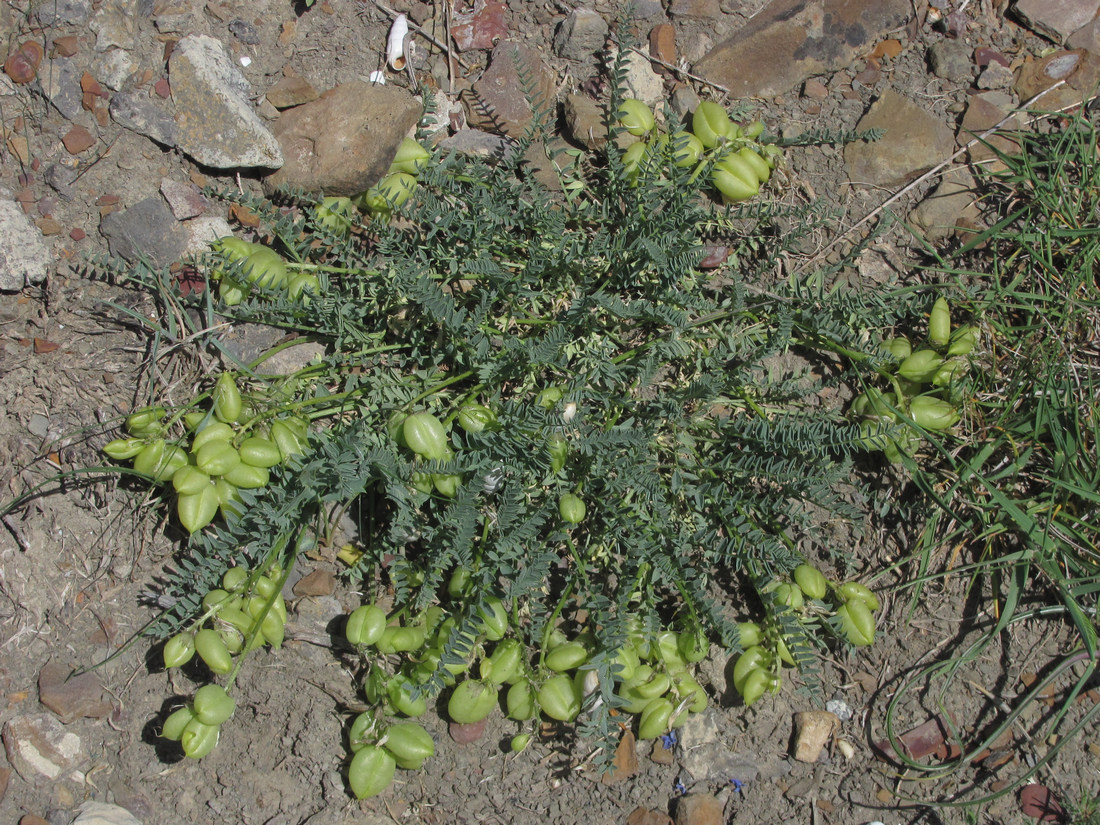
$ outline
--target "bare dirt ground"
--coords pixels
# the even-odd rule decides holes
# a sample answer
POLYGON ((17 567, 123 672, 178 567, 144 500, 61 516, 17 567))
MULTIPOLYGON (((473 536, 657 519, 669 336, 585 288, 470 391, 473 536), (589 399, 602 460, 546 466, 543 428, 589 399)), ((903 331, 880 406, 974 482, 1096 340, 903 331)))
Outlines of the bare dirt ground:
MULTIPOLYGON (((609 784, 590 766, 591 747, 560 730, 515 756, 506 748, 513 729, 497 715, 480 741, 458 746, 435 714, 426 723, 437 742, 437 756, 377 798, 356 803, 343 778, 348 712, 358 701, 346 660, 329 644, 337 618, 358 603, 358 595, 339 584, 332 595, 292 598, 289 643, 277 654, 261 650, 238 681, 238 711, 215 752, 197 763, 183 758, 156 737, 168 702, 194 689, 186 675, 168 674, 142 640, 94 671, 96 683, 50 709, 40 702, 44 667, 83 668, 115 654, 155 613, 142 599, 183 540, 140 493, 108 476, 91 474, 49 484, 6 519, 0 537, 0 721, 11 765, 0 755, 0 818, 65 824, 86 800, 117 803, 148 825, 184 823, 623 823, 638 807, 673 814, 684 792, 718 796, 728 823, 965 822, 963 812, 918 804, 974 781, 991 790, 1049 747, 1027 733, 1050 710, 1041 704, 1003 744, 1003 764, 965 767, 935 786, 899 781, 896 766, 875 757, 872 744, 883 737, 885 708, 909 670, 973 639, 991 610, 982 588, 959 576, 926 588, 916 604, 887 590, 880 636, 872 648, 822 663, 826 697, 844 701, 851 711, 820 761, 810 765, 791 759, 792 715, 815 706, 791 686, 746 711, 725 684, 726 654, 716 648, 701 670, 714 703, 671 754, 639 746, 637 770, 609 784), (58 752, 48 761, 26 760, 28 742, 58 752), (729 762, 706 767, 716 743, 729 762)), ((59 472, 101 463, 99 449, 137 399, 142 377, 161 370, 144 335, 109 301, 149 313, 148 299, 102 281, 88 263, 107 248, 97 229, 103 211, 153 195, 165 177, 235 183, 235 175, 211 172, 124 129, 105 125, 96 161, 84 163, 69 200, 43 182, 47 162, 65 157, 60 141, 73 125, 36 95, 20 88, 2 97, 6 137, 30 136, 26 157, 9 143, 0 168, 0 182, 19 197, 45 230, 57 264, 45 283, 0 296, 0 396, 6 414, 0 424, 0 490, 4 499, 22 494, 59 472)), ((262 4, 179 4, 196 22, 252 62, 246 74, 259 93, 288 67, 321 90, 377 69, 390 19, 367 2, 332 0, 307 8, 273 0, 262 4), (257 37, 237 37, 226 24, 241 18, 257 37)), ((801 89, 751 103, 774 131, 792 135, 814 126, 849 130, 887 86, 915 98, 954 130, 972 85, 939 77, 929 70, 927 49, 948 36, 928 21, 927 3, 917 1, 906 27, 876 38, 897 40, 901 51, 872 73, 866 58, 821 78, 823 95, 801 89)), ((993 720, 995 702, 1011 701, 1025 690, 1019 678, 1057 658, 1068 639, 1055 624, 1038 619, 1010 633, 967 666, 940 708, 932 691, 910 690, 897 712, 899 732, 947 710, 967 742, 993 720)), ((840 148, 790 150, 786 191, 824 196, 843 226, 859 218, 889 193, 849 183, 840 148)), ((559 3, 510 3, 504 18, 507 32, 546 54, 564 85, 580 86, 583 68, 552 59, 552 36, 569 9, 559 3)), ((1050 48, 992 3, 973 7, 967 47, 989 46, 1021 59, 1050 48)), ((869 527, 835 552, 849 561, 848 573, 870 580, 904 554, 911 535, 904 529, 869 527)), ((1094 731, 1088 731, 1041 775, 1065 800, 1100 791, 1094 731)), ((732 2, 712 17, 658 15, 640 28, 671 19, 680 49, 698 51, 745 24, 760 4, 732 2)), ((854 275, 893 284, 918 279, 910 239, 895 232, 854 275)), ((46 43, 74 32, 87 52, 96 38, 80 27, 38 25, 19 3, 7 3, 2 16, 11 46, 32 35, 46 43)), ((164 44, 173 38, 139 15, 131 21, 133 62, 163 71, 164 44)), ((1028 822, 1011 793, 976 813, 978 822, 1028 822)), ((420 21, 431 15, 429 3, 394 4, 420 21)), ((910 571, 906 568, 876 579, 884 589, 900 583, 910 571)), ((617 4, 596 4, 596 11, 613 22, 617 4)), ((928 190, 928 183, 898 205, 902 212, 928 190)), ((306 564, 336 571, 338 565, 320 558, 306 564)), ((731 605, 731 612, 748 619, 752 607, 731 605)), ((177 375, 156 376, 173 393, 177 375)), ((244 175, 240 185, 258 191, 258 179, 244 175)), ((467 55, 473 73, 486 53, 467 55)), ((880 496, 896 494, 880 482, 880 496)))

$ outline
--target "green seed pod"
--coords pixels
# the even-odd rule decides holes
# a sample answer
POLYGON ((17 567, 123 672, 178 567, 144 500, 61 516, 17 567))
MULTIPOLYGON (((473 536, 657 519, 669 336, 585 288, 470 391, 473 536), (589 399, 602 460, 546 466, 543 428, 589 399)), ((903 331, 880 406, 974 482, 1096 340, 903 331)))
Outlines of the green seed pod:
POLYGON ((229 520, 241 517, 245 510, 238 488, 224 479, 220 478, 214 481, 214 489, 218 499, 218 507, 223 519, 229 520))
POLYGON ((498 643, 491 656, 484 661, 489 663, 489 675, 482 677, 488 679, 494 684, 514 684, 523 678, 523 657, 525 649, 521 642, 516 638, 503 639, 498 643))
POLYGON ((196 691, 192 705, 195 717, 203 724, 213 726, 220 725, 232 716, 235 709, 235 700, 226 692, 225 688, 217 684, 208 684, 201 687, 196 691))
POLYGON ((895 337, 882 342, 881 347, 888 352, 895 358, 900 361, 908 357, 912 352, 911 344, 907 338, 903 337, 895 337))
POLYGON ((840 621, 842 630, 849 642, 855 646, 867 646, 873 643, 875 631, 875 620, 867 605, 859 599, 851 599, 837 609, 836 614, 840 621))
POLYGON ((535 692, 530 683, 525 680, 511 685, 506 694, 505 700, 507 717, 517 721, 526 721, 535 717, 539 711, 536 702, 535 692))
POLYGON ((220 732, 219 726, 206 725, 194 719, 183 728, 180 740, 184 753, 188 758, 199 759, 209 754, 217 744, 220 732))
POLYGON ((162 726, 161 736, 172 741, 178 741, 180 740, 187 725, 195 719, 194 714, 189 706, 184 706, 171 713, 165 720, 162 726))
POLYGON ((402 425, 403 436, 406 444, 414 453, 428 460, 444 460, 450 452, 450 444, 447 432, 442 422, 432 414, 426 411, 421 411, 406 417, 402 425))
POLYGON ((945 361, 933 377, 931 382, 934 387, 942 388, 952 386, 956 381, 956 379, 962 375, 964 367, 961 361, 954 359, 950 359, 945 361))
POLYGON ((195 452, 195 462, 198 469, 211 476, 224 476, 241 464, 240 456, 236 449, 230 443, 223 441, 209 441, 195 452))
POLYGON ((133 412, 126 418, 124 426, 131 435, 142 436, 161 432, 164 429, 158 426, 160 421, 164 418, 166 411, 163 407, 152 406, 143 408, 133 412))
POLYGON ((276 420, 271 423, 270 430, 271 439, 278 445, 283 462, 288 461, 291 457, 303 454, 303 444, 284 420, 276 420))
POLYGON ((749 673, 755 670, 766 670, 771 667, 774 660, 771 653, 761 646, 750 646, 738 658, 734 666, 732 680, 736 689, 744 696, 745 692, 743 686, 749 673))
POLYGON ((228 569, 223 576, 222 581, 222 589, 231 592, 237 592, 243 589, 245 583, 249 575, 249 571, 243 567, 236 566, 228 569))
POLYGON ((129 437, 116 439, 109 442, 103 446, 102 451, 109 457, 116 460, 124 460, 133 458, 139 454, 144 448, 146 444, 142 438, 129 437))
POLYGON ((794 610, 800 609, 804 603, 804 594, 800 587, 795 583, 782 583, 775 587, 774 593, 776 604, 784 605, 794 610))
POLYGON ((754 622, 738 622, 739 640, 738 644, 744 649, 759 645, 763 635, 760 626, 754 622))
POLYGON ((644 141, 640 141, 629 146, 623 154, 622 159, 624 167, 624 173, 627 179, 633 181, 637 179, 642 169, 642 163, 647 154, 648 145, 644 141))
POLYGON ((716 164, 712 172, 712 182, 721 194, 724 202, 729 203, 741 202, 750 199, 759 193, 759 184, 753 185, 745 181, 743 177, 734 174, 724 165, 716 164))
POLYGON ((878 598, 871 590, 861 583, 855 582, 845 582, 837 587, 837 596, 840 601, 844 603, 854 600, 862 601, 871 611, 880 609, 881 604, 878 598))
POLYGON ((432 154, 418 142, 410 138, 405 138, 400 145, 394 158, 389 168, 389 173, 402 172, 415 177, 425 168, 432 154))
POLYGON ((920 383, 930 381, 943 363, 943 358, 933 350, 920 350, 913 353, 902 361, 898 368, 897 374, 904 379, 920 383))
POLYGON ((268 485, 270 478, 270 474, 268 468, 254 466, 241 462, 221 476, 225 481, 240 489, 259 489, 268 485))
POLYGON ((677 635, 677 646, 680 655, 685 662, 696 663, 706 658, 710 651, 710 645, 703 631, 685 631, 677 635))
POLYGON ((349 729, 349 747, 353 753, 358 751, 368 744, 373 736, 376 725, 376 719, 374 713, 368 710, 357 715, 349 729))
POLYGON ((168 639, 164 646, 163 657, 166 668, 180 667, 188 662, 195 655, 195 644, 194 637, 191 633, 181 632, 168 639))
POLYGON ((515 753, 520 753, 528 746, 531 736, 527 733, 514 735, 510 741, 510 749, 515 753))
POLYGON ((391 724, 386 732, 386 738, 383 746, 394 756, 397 767, 407 770, 417 770, 422 767, 424 762, 436 753, 432 736, 420 724, 413 722, 391 724))
POLYGON ((415 718, 423 715, 427 709, 427 701, 423 693, 413 699, 414 683, 406 676, 399 674, 391 679, 385 689, 385 694, 394 709, 405 716, 415 718))
POLYGON ((386 628, 386 615, 380 608, 372 604, 360 606, 349 614, 346 624, 345 634, 349 642, 354 645, 373 645, 380 639, 386 628))
POLYGON ((558 721, 569 722, 573 721, 580 712, 581 704, 581 698, 577 690, 573 679, 563 674, 549 678, 541 687, 538 692, 538 703, 544 713, 549 717, 558 721))
POLYGON ((242 271, 249 282, 253 283, 260 287, 273 289, 285 287, 287 280, 286 262, 276 251, 258 244, 244 261, 242 265, 242 271))
POLYGON ((435 473, 431 475, 432 485, 436 492, 446 498, 455 498, 461 485, 462 478, 462 474, 446 473, 435 473))
POLYGON ((311 296, 321 294, 321 284, 319 279, 315 274, 308 272, 299 272, 290 277, 286 286, 288 299, 292 301, 299 301, 305 306, 311 306, 311 296))
POLYGON ((959 415, 955 407, 946 401, 928 396, 917 396, 910 401, 910 414, 916 424, 924 429, 936 431, 946 430, 959 420, 959 415))
POLYGON ((171 478, 171 482, 177 493, 182 495, 195 494, 201 492, 203 488, 211 485, 211 476, 194 466, 188 464, 178 469, 171 478))
POLYGON ((177 513, 180 523, 190 534, 198 531, 210 524, 217 512, 220 504, 217 491, 213 485, 208 485, 197 493, 177 496, 177 513))
POLYGON ((364 207, 373 214, 383 218, 387 218, 410 198, 416 187, 416 179, 412 175, 402 172, 396 172, 387 175, 373 187, 361 196, 361 202, 364 207))
POLYGON ((226 423, 214 420, 209 420, 206 425, 196 432, 192 440, 190 449, 193 454, 209 443, 217 441, 224 442, 230 442, 235 435, 234 429, 226 423))
POLYGON ((223 640, 215 630, 209 628, 205 628, 198 631, 195 635, 195 645, 197 653, 210 670, 219 675, 229 674, 233 667, 233 660, 223 640))
POLYGON ((705 150, 701 141, 692 133, 685 131, 679 131, 670 136, 672 165, 681 168, 686 168, 695 166, 701 158, 705 150))
POLYGON ((577 641, 570 641, 551 649, 545 656, 544 663, 550 670, 560 673, 575 669, 586 662, 589 656, 589 652, 583 644, 577 641))
POLYGON ((278 465, 282 460, 282 455, 277 444, 273 441, 259 436, 251 436, 242 441, 239 448, 240 459, 246 464, 255 467, 268 468, 278 465))
POLYGON ((633 135, 641 137, 647 135, 655 129, 655 119, 652 111, 644 102, 631 98, 622 101, 620 108, 616 115, 616 122, 633 135))
POLYGON ((448 714, 451 720, 459 724, 469 724, 480 721, 488 716, 496 705, 498 695, 496 687, 477 680, 469 679, 458 684, 452 693, 448 701, 448 714))
POLYGON ((314 217, 319 226, 332 233, 341 236, 345 236, 349 233, 351 226, 351 216, 354 206, 350 198, 330 196, 324 197, 322 201, 314 207, 314 217))
POLYGON ((559 515, 566 523, 575 525, 580 523, 584 520, 586 513, 586 504, 580 497, 572 493, 566 493, 559 498, 558 507, 559 515))
POLYGON ((792 577, 804 594, 812 599, 823 600, 827 591, 827 581, 824 575, 816 568, 808 564, 801 564, 792 572, 792 577))
POLYGON ((482 632, 489 641, 497 641, 503 638, 509 626, 509 620, 508 611, 502 600, 495 596, 491 596, 485 599, 483 608, 479 608, 477 615, 482 623, 482 632))
POLYGON ((770 177, 771 168, 763 157, 748 146, 742 148, 734 155, 752 171, 760 183, 766 183, 770 177))
POLYGON ((772 681, 768 672, 762 669, 757 668, 749 671, 745 676, 738 690, 746 707, 751 705, 757 700, 771 687, 772 681))
POLYGON ((548 438, 547 449, 550 456, 550 466, 551 472, 555 474, 563 469, 567 461, 569 448, 566 439, 560 434, 555 433, 548 438))
POLYGON ((228 424, 235 422, 239 419, 243 408, 242 398, 234 377, 229 373, 222 373, 219 377, 213 392, 213 413, 221 421, 228 424))
POLYGON ((463 430, 470 433, 479 433, 487 429, 492 430, 497 428, 499 424, 496 414, 488 407, 474 403, 467 403, 460 408, 458 415, 458 421, 463 430))
POLYGON ((385 790, 393 781, 396 765, 395 757, 384 749, 375 745, 365 745, 354 754, 348 769, 348 782, 357 799, 363 799, 375 796, 385 790))
POLYGON ((739 131, 730 119, 725 109, 718 104, 710 101, 704 101, 698 106, 693 114, 692 123, 692 131, 706 149, 713 148, 721 142, 735 139, 739 131))
POLYGON ((950 339, 947 351, 947 356, 964 356, 970 354, 976 346, 979 338, 979 331, 977 327, 973 326, 964 326, 955 330, 950 339))
POLYGON ((663 698, 655 698, 647 705, 640 715, 638 735, 639 740, 653 739, 666 732, 669 727, 669 718, 673 710, 673 705, 670 699, 663 698))
POLYGON ((945 298, 939 296, 936 300, 930 313, 928 339, 933 346, 941 347, 947 344, 950 338, 951 330, 951 322, 949 305, 945 298))

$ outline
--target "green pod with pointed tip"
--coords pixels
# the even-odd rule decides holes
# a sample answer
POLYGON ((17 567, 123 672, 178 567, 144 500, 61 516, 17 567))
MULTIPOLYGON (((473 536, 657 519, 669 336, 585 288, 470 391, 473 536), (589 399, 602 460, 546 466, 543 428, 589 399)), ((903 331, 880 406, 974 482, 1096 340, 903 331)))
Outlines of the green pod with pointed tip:
POLYGON ((935 301, 930 313, 928 333, 928 340, 933 346, 942 347, 949 342, 951 331, 951 321, 949 305, 945 298, 939 297, 935 301))
POLYGON ((384 748, 374 745, 365 745, 354 754, 348 769, 348 782, 357 799, 364 799, 375 796, 385 790, 392 783, 396 768, 396 758, 384 748))

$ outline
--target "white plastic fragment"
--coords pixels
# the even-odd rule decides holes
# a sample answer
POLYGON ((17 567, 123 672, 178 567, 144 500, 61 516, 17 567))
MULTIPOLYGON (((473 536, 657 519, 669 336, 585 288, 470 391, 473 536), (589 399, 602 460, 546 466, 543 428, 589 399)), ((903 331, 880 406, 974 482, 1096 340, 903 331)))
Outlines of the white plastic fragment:
POLYGON ((374 84, 385 85, 386 81, 384 72, 381 70, 374 70, 369 76, 369 81, 374 84))
POLYGON ((238 59, 243 68, 244 67, 248 67, 252 61, 251 57, 247 56, 242 56, 238 59))
POLYGON ((403 14, 399 14, 394 20, 389 32, 387 40, 387 63, 392 70, 401 71, 406 65, 405 50, 405 40, 409 32, 407 17, 403 14))

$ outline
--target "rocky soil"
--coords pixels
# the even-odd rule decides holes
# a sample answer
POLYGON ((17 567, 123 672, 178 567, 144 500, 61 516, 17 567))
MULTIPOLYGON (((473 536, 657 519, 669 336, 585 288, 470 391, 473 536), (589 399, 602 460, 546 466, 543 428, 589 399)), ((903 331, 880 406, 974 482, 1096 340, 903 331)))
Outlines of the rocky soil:
MULTIPOLYGON (((180 259, 241 228, 240 218, 201 193, 207 185, 265 192, 281 185, 323 194, 358 194, 376 181, 426 106, 433 111, 433 140, 457 151, 492 153, 522 132, 531 115, 518 77, 522 69, 554 112, 560 140, 584 145, 600 138, 596 94, 606 83, 601 57, 621 4, 600 2, 584 8, 548 0, 454 2, 448 19, 443 2, 328 0, 309 6, 287 0, 11 0, 0 9, 5 60, 0 80, 0 341, 0 492, 13 498, 59 472, 96 464, 114 421, 142 399, 149 380, 183 394, 163 354, 176 343, 168 331, 151 342, 137 322, 154 310, 148 298, 111 283, 94 264, 105 255, 178 273, 180 259), (386 61, 387 34, 397 12, 412 23, 400 71, 386 61)), ((262 652, 240 680, 239 711, 216 753, 196 764, 158 745, 156 729, 169 698, 189 691, 186 680, 164 673, 142 643, 119 650, 153 614, 141 599, 177 545, 136 499, 102 478, 72 476, 3 518, 0 534, 0 727, 0 818, 27 823, 313 823, 646 823, 789 822, 961 821, 961 813, 913 806, 923 789, 899 784, 890 765, 874 756, 883 710, 900 673, 944 642, 966 638, 964 582, 931 591, 913 616, 897 603, 877 645, 854 659, 827 663, 825 678, 837 713, 822 754, 799 760, 792 716, 813 706, 790 690, 748 713, 730 695, 719 650, 702 670, 715 706, 684 731, 676 749, 623 746, 617 772, 601 779, 583 742, 551 736, 516 757, 500 745, 511 733, 499 718, 475 744, 458 745, 434 719, 439 756, 379 797, 357 804, 341 778, 346 711, 355 701, 349 677, 326 644, 326 628, 358 600, 333 578, 335 564, 313 559, 293 592, 292 641, 278 656, 262 652), (67 682, 69 672, 116 654, 106 665, 67 682)), ((994 157, 988 145, 971 139, 998 124, 1025 125, 1024 101, 1051 112, 1082 104, 1100 80, 1100 0, 957 0, 937 9, 920 0, 637 0, 632 25, 640 46, 630 56, 629 94, 683 116, 705 98, 743 107, 786 139, 814 130, 887 129, 881 141, 791 151, 772 193, 793 203, 821 198, 839 217, 807 259, 834 254, 869 228, 862 221, 885 203, 919 234, 894 231, 876 240, 849 274, 856 285, 890 285, 912 280, 919 242, 943 243, 981 221, 979 169, 994 157)), ((977 663, 971 681, 1009 699, 1023 691, 1019 678, 1057 655, 1061 642, 1037 628, 1005 641, 1000 657, 977 663)), ((1098 791, 1095 744, 1088 738, 1056 765, 1062 787, 1075 798, 1098 791)), ((1005 768, 971 768, 965 778, 993 782, 1034 753, 1008 744, 1005 768)), ((1026 822, 1015 795, 985 808, 979 821, 1026 822)), ((888 564, 880 545, 868 541, 849 550, 869 575, 888 564)), ((959 698, 958 719, 981 719, 988 700, 978 691, 959 698)), ((915 702, 901 715, 916 726, 936 711, 915 702)))

